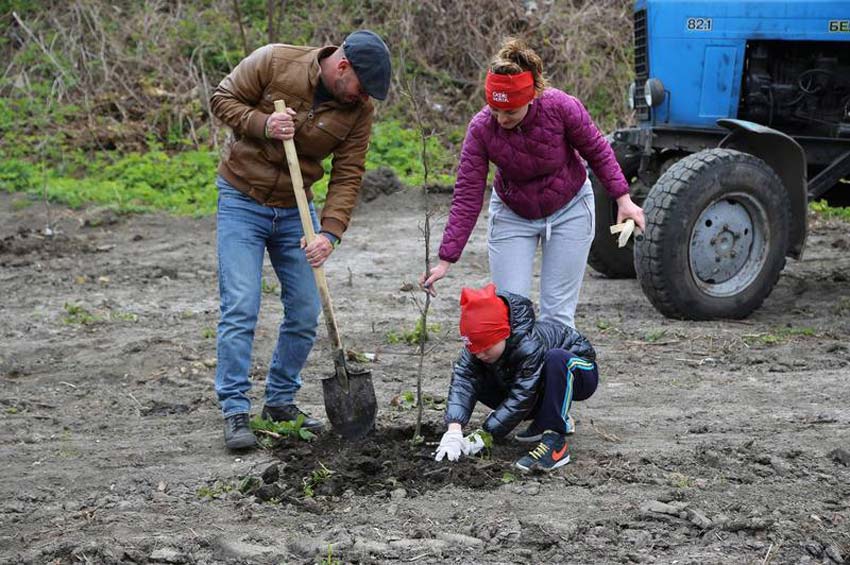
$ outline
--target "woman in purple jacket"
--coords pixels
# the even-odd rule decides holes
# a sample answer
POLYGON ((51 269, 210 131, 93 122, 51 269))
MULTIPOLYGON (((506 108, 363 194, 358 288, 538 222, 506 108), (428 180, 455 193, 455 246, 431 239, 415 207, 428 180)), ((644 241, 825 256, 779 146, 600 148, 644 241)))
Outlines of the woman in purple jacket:
POLYGON ((587 258, 594 234, 594 210, 593 193, 586 169, 588 163, 618 207, 618 223, 632 217, 640 229, 644 228, 644 213, 630 198, 628 184, 609 145, 580 101, 558 89, 547 87, 540 57, 520 40, 510 38, 500 49, 489 69, 485 85, 488 104, 469 123, 463 146, 451 208, 439 252, 440 262, 419 281, 425 289, 434 294, 434 283, 445 276, 451 264, 459 259, 482 209, 490 161, 497 166, 489 207, 488 247, 491 276, 499 290, 529 297, 534 259, 538 243, 542 246, 540 293, 541 320, 552 319, 574 328, 574 315, 587 258))

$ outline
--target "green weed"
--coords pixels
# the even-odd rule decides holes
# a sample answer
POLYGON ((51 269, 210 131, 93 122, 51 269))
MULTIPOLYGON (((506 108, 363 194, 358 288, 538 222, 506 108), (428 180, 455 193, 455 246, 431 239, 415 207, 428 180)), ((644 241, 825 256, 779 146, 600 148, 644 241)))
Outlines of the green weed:
POLYGON ((493 438, 491 434, 481 429, 475 431, 469 436, 476 436, 482 440, 483 444, 483 449, 476 455, 483 459, 490 459, 493 445, 493 438))
POLYGON ((279 290, 279 286, 273 283, 268 282, 264 277, 261 283, 262 292, 265 294, 278 294, 279 290))
POLYGON ((217 481, 212 485, 199 487, 196 492, 197 497, 200 498, 216 499, 221 497, 234 490, 233 484, 217 481))
POLYGON ((304 496, 310 498, 314 496, 315 488, 316 488, 327 480, 333 473, 333 471, 329 469, 319 461, 319 468, 315 469, 308 477, 303 477, 302 479, 304 496))
MULTIPOLYGON (((396 396, 389 402, 399 410, 410 410, 416 407, 416 394, 412 391, 406 390, 396 396)), ((445 398, 437 397, 427 394, 422 395, 423 406, 433 410, 441 411, 445 409, 445 398)))
POLYGON ((517 477, 513 473, 509 472, 505 471, 502 476, 501 481, 502 483, 507 484, 511 483, 516 481, 517 477))
POLYGON ((258 489, 262 484, 262 480, 257 477, 251 476, 249 475, 242 479, 238 487, 239 492, 244 495, 250 494, 258 489))
POLYGON ((658 329, 649 332, 644 335, 644 341, 649 343, 653 343, 658 341, 662 339, 667 333, 667 329, 658 329))
POLYGON ((328 552, 326 556, 322 560, 320 565, 341 565, 341 560, 337 558, 333 555, 333 547, 329 543, 328 548, 328 552))
POLYGON ((809 209, 819 216, 824 218, 833 219, 838 219, 846 222, 850 222, 850 207, 832 207, 824 200, 820 200, 809 203, 809 209))
POLYGON ((306 441, 310 441, 315 439, 316 435, 307 429, 303 428, 304 416, 300 414, 295 421, 289 421, 275 422, 270 420, 266 420, 256 416, 250 420, 250 426, 253 431, 265 431, 280 437, 292 437, 306 441))
MULTIPOLYGON (((405 343, 409 345, 415 345, 419 344, 423 334, 421 317, 417 322, 415 328, 409 331, 402 330, 398 331, 393 330, 389 331, 385 334, 385 338, 388 344, 394 344, 405 343)), ((433 324, 428 324, 428 332, 425 336, 427 341, 428 334, 441 332, 441 324, 435 323, 433 324)))
POLYGON ((668 475, 668 479, 670 483, 673 487, 682 489, 687 488, 694 486, 694 480, 693 478, 678 472, 673 472, 668 475))
POLYGON ((217 333, 215 328, 206 327, 202 330, 201 334, 204 339, 212 339, 216 337, 216 333, 217 333))
POLYGON ((93 314, 81 305, 69 303, 64 303, 64 309, 66 314, 62 321, 68 325, 90 325, 95 323, 101 321, 100 317, 93 314))

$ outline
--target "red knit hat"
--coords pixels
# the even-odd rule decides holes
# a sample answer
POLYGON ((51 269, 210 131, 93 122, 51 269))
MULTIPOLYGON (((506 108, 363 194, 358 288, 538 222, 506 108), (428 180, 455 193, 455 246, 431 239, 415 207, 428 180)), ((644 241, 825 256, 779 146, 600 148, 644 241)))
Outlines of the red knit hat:
POLYGON ((461 293, 460 304, 461 308, 460 323, 460 333, 464 344, 470 352, 474 354, 485 350, 510 336, 510 330, 508 308, 504 301, 496 295, 496 286, 491 283, 481 289, 463 288, 461 293))

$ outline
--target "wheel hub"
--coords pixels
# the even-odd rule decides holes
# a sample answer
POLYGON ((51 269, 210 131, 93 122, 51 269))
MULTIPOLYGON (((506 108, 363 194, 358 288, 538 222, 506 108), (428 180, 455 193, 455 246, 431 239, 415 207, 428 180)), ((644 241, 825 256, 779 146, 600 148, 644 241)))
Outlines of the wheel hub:
POLYGON ((740 199, 728 197, 711 203, 703 210, 693 227, 690 243, 690 266, 698 285, 710 294, 721 295, 738 292, 750 284, 757 274, 764 259, 764 239, 763 228, 764 211, 753 201, 745 197, 740 199))

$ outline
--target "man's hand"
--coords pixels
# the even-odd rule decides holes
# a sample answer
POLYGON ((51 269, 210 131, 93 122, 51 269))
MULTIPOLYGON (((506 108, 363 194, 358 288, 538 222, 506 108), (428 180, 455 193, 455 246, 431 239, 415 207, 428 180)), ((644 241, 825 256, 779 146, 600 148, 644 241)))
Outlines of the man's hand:
POLYGON ((265 126, 265 134, 267 138, 277 139, 282 141, 294 139, 295 131, 295 124, 293 118, 296 113, 292 108, 286 108, 286 112, 273 113, 267 118, 265 126))
POLYGON ((441 461, 445 456, 450 461, 456 461, 465 453, 468 448, 468 444, 461 431, 455 430, 449 430, 444 433, 436 452, 435 461, 441 461))
POLYGON ((308 261, 313 268, 317 268, 323 265, 332 252, 334 248, 328 238, 323 234, 319 233, 309 245, 306 244, 306 238, 301 237, 301 248, 304 249, 308 261))

